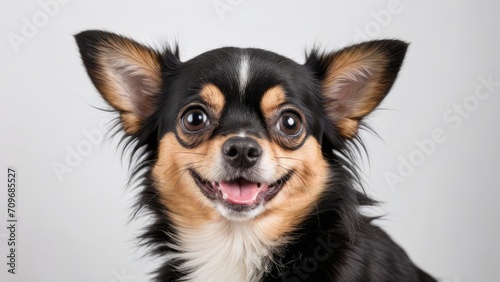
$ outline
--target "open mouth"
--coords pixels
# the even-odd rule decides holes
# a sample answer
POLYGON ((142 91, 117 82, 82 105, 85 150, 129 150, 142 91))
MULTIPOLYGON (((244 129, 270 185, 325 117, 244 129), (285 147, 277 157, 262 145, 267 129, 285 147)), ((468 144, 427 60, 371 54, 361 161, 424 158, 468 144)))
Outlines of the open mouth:
POLYGON ((289 171, 282 177, 274 183, 253 182, 243 178, 239 178, 231 180, 225 180, 217 182, 205 180, 197 173, 191 169, 190 172, 196 183, 204 194, 210 199, 214 201, 219 201, 229 208, 240 210, 248 208, 252 208, 263 202, 269 201, 276 196, 293 174, 293 171, 289 171))

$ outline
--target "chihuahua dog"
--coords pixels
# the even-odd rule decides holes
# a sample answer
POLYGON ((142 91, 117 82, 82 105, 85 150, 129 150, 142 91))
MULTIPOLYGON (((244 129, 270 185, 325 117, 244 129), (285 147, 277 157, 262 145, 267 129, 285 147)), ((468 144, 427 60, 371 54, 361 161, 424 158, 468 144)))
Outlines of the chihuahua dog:
POLYGON ((187 61, 180 60, 177 48, 165 48, 161 52, 123 36, 103 31, 89 30, 75 35, 83 62, 92 82, 103 97, 118 114, 118 121, 133 152, 136 165, 134 172, 141 180, 137 209, 149 212, 154 220, 142 236, 141 240, 162 263, 153 276, 154 281, 252 282, 257 281, 347 281, 436 281, 412 263, 407 254, 380 229, 371 223, 372 219, 360 213, 359 207, 376 204, 362 191, 354 159, 361 144, 357 131, 363 127, 363 119, 378 106, 393 85, 402 64, 408 44, 397 40, 381 40, 362 43, 331 53, 314 50, 307 55, 304 65, 272 52, 250 48, 222 48, 209 51, 187 61))

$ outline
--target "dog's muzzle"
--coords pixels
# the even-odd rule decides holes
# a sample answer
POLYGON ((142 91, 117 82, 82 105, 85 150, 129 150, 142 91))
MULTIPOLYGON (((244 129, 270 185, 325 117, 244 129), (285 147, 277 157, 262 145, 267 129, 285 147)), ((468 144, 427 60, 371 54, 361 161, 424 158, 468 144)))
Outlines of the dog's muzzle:
POLYGON ((264 160, 264 153, 262 148, 256 140, 250 137, 243 137, 237 136, 226 139, 221 148, 223 176, 213 179, 203 179, 195 170, 191 169, 191 174, 203 193, 210 199, 220 203, 228 208, 239 211, 250 210, 270 200, 280 191, 283 186, 292 175, 293 171, 288 171, 278 179, 269 180, 269 176, 263 176, 269 171, 262 171, 261 165, 264 160))

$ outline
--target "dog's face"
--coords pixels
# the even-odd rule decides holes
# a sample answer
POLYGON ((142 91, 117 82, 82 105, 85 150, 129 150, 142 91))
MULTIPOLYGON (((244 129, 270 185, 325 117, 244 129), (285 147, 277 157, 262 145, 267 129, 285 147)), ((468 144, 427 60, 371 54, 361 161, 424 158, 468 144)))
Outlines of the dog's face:
POLYGON ((76 36, 85 65, 93 82, 103 96, 119 113, 125 133, 149 148, 154 160, 150 167, 154 185, 170 217, 180 226, 189 226, 224 219, 233 221, 264 220, 280 226, 278 233, 285 232, 305 216, 325 190, 334 188, 327 185, 335 171, 329 158, 334 148, 356 137, 360 121, 378 105, 392 86, 403 60, 407 45, 399 41, 378 41, 361 44, 333 53, 319 55, 313 51, 304 66, 272 52, 256 49, 223 48, 210 51, 183 63, 170 50, 160 53, 124 37, 97 31, 87 31, 76 36))
POLYGON ((326 163, 321 156, 321 149, 317 141, 318 131, 321 116, 314 113, 321 106, 319 97, 312 98, 320 89, 309 90, 306 86, 315 87, 310 74, 304 67, 278 55, 260 50, 227 48, 216 50, 203 54, 180 67, 179 76, 168 82, 173 89, 167 90, 173 95, 166 95, 166 105, 173 105, 161 111, 160 116, 162 127, 158 161, 153 170, 154 175, 165 189, 168 206, 179 205, 179 209, 188 206, 211 208, 230 220, 247 220, 275 206, 281 207, 290 201, 305 203, 318 192, 326 174, 326 163), (176 199, 176 194, 183 194, 182 198, 176 199), (310 187, 318 187, 314 192, 310 187))

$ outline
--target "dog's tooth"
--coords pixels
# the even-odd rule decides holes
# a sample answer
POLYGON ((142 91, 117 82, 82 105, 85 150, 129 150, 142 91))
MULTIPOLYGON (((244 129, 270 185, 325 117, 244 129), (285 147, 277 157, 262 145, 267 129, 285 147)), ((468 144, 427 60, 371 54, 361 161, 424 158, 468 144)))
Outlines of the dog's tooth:
POLYGON ((229 197, 228 196, 227 194, 223 192, 223 198, 222 196, 223 200, 225 200, 229 197))
POLYGON ((219 183, 214 181, 215 182, 212 182, 213 187, 217 188, 218 191, 221 191, 221 187, 220 187, 219 183))

